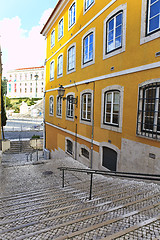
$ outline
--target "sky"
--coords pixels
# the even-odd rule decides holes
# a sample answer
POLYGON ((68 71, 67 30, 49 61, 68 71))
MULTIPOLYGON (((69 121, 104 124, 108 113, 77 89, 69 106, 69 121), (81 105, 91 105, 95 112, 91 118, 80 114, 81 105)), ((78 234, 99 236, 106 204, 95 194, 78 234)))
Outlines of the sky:
POLYGON ((58 0, 0 0, 0 40, 2 55, 3 73, 3 77, 6 76, 7 71, 25 67, 36 67, 44 65, 46 48, 45 38, 40 34, 40 32, 49 17, 55 6, 58 0))

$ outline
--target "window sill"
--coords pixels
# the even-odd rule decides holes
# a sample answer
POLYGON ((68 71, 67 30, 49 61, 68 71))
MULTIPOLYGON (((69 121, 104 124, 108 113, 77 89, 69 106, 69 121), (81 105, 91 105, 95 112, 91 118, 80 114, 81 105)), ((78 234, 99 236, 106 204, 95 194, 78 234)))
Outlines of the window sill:
POLYGON ((101 128, 112 131, 120 133, 122 133, 122 127, 118 127, 111 125, 106 125, 101 123, 101 128))

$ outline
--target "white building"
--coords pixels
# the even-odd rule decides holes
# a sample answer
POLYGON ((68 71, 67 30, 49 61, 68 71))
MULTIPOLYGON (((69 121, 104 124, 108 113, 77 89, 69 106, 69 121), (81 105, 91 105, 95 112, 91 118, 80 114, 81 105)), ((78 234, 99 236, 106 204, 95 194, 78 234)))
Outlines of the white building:
POLYGON ((41 98, 43 97, 44 87, 44 66, 40 66, 42 67, 23 68, 8 71, 7 76, 8 81, 7 84, 7 97, 12 98, 22 98, 26 97, 33 98, 41 98))

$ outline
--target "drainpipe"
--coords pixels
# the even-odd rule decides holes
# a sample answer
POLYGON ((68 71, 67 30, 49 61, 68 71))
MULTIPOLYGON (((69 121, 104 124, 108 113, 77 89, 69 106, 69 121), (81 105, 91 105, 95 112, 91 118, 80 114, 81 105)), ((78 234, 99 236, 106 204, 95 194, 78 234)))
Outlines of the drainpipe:
MULTIPOLYGON (((43 152, 46 147, 46 133, 45 118, 45 97, 46 93, 45 84, 44 84, 44 89, 43 104, 43 152)), ((45 78, 46 74, 46 61, 45 59, 44 68, 44 83, 45 83, 45 80, 46 76, 45 78)))
POLYGON ((93 146, 94 132, 94 102, 95 88, 95 82, 93 82, 93 111, 92 116, 93 114, 92 121, 92 129, 91 144, 91 164, 90 168, 92 169, 93 165, 93 146))

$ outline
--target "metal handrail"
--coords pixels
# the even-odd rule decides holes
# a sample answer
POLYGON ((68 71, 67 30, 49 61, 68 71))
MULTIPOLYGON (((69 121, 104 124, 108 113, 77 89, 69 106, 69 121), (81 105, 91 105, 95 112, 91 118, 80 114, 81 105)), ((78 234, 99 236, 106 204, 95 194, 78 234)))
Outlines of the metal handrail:
POLYGON ((91 200, 92 196, 92 191, 93 179, 93 175, 95 174, 112 176, 117 177, 132 178, 136 179, 147 180, 160 181, 160 175, 156 174, 147 174, 143 173, 127 172, 105 171, 90 169, 75 168, 63 167, 58 167, 59 170, 62 171, 62 188, 64 188, 64 173, 65 171, 80 172, 86 173, 91 175, 90 185, 90 189, 89 200, 91 200))

